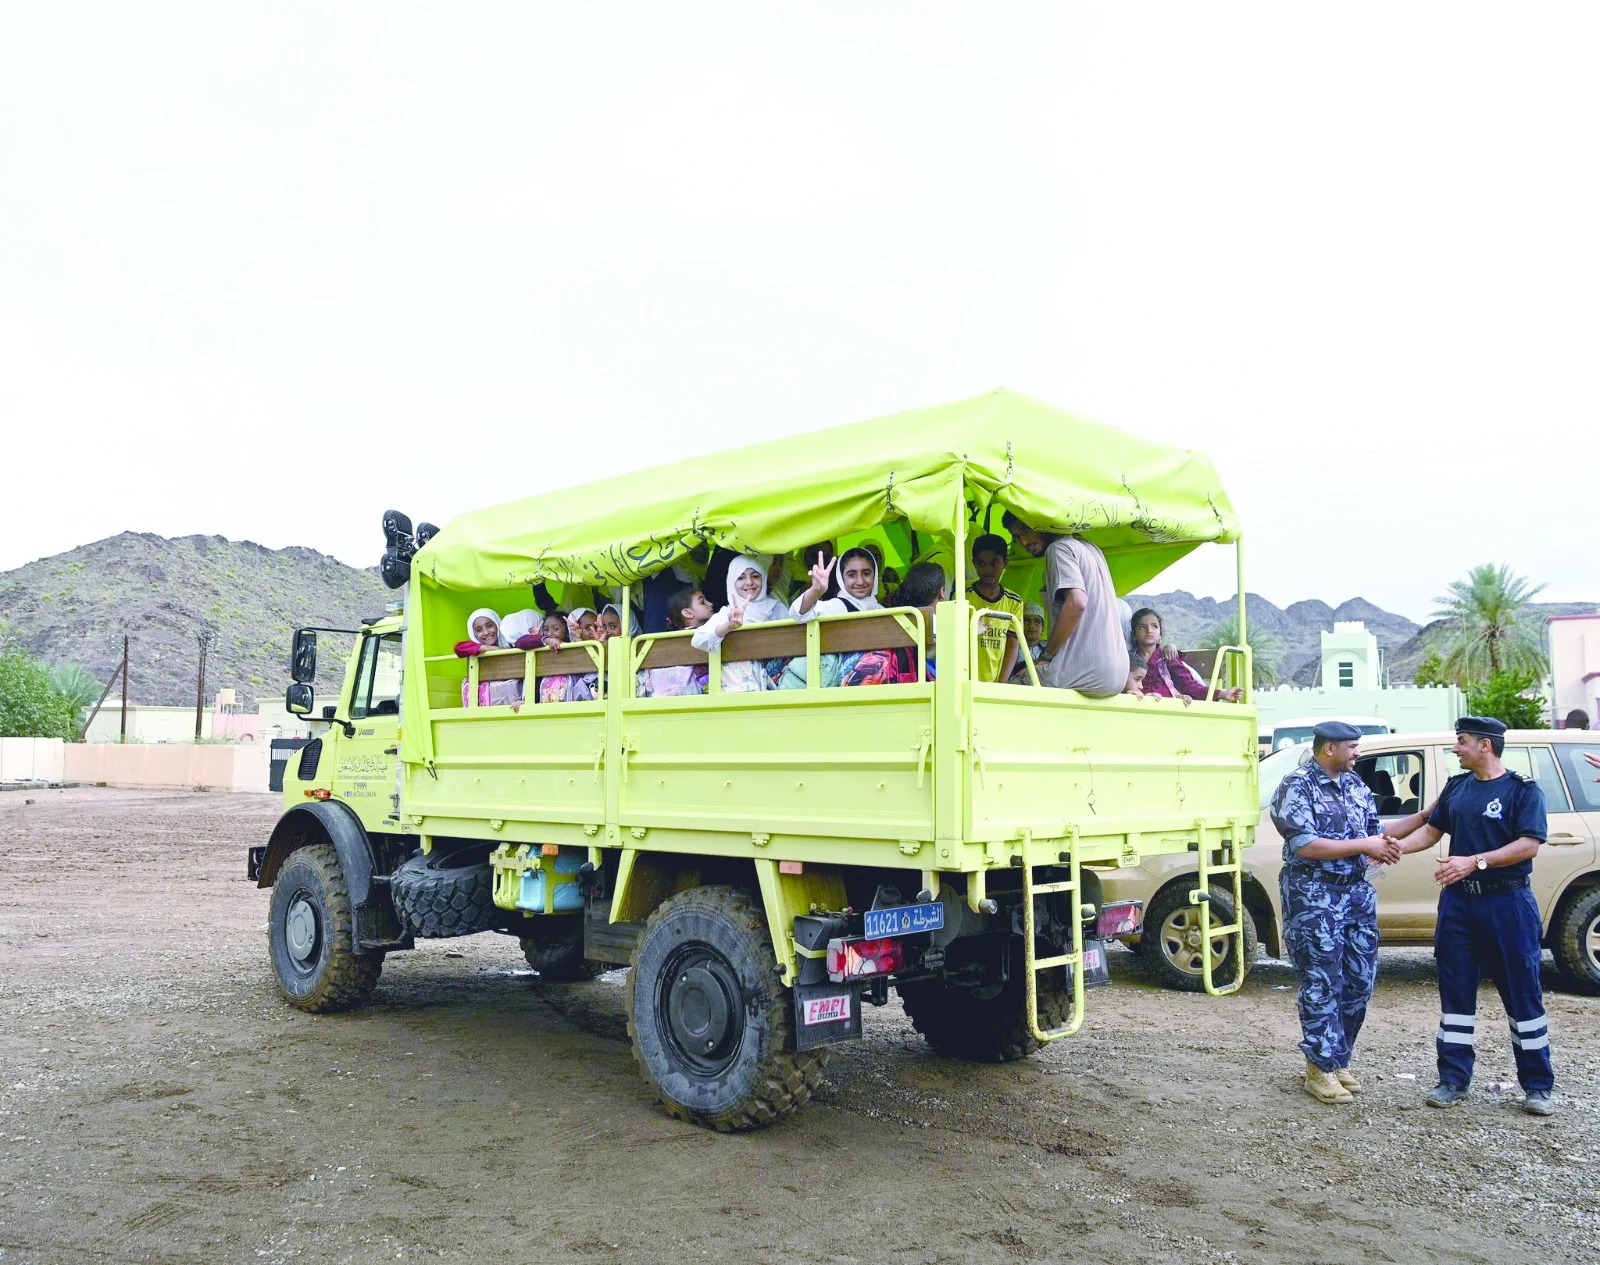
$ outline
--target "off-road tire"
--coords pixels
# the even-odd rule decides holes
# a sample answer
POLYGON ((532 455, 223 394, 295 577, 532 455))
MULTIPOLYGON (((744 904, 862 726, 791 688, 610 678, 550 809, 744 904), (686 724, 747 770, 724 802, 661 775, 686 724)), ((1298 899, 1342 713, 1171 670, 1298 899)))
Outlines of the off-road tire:
MULTIPOLYGON (((1156 982, 1167 988, 1180 991, 1204 992, 1205 984, 1197 962, 1198 947, 1173 943, 1175 937, 1191 928, 1178 925, 1192 922, 1199 917, 1199 906, 1189 904, 1189 894, 1198 885, 1191 879, 1169 884, 1152 899, 1145 913, 1139 951, 1156 982), (1174 927, 1166 926, 1173 919, 1174 927)), ((1211 886, 1211 914, 1214 925, 1229 925, 1233 920, 1232 893, 1218 886, 1211 886)), ((1230 935, 1221 960, 1213 966, 1213 981, 1219 985, 1232 984, 1239 966, 1234 960, 1234 943, 1230 935)), ((1246 975, 1260 950, 1254 921, 1247 908, 1243 915, 1246 975)))
POLYGON ((348 1010, 360 1004, 375 988, 384 963, 384 951, 358 952, 353 939, 354 921, 346 881, 335 849, 329 844, 315 844, 298 849, 289 856, 276 876, 269 907, 268 940, 277 992, 290 1005, 313 1014, 348 1010))
POLYGON ((607 970, 606 964, 591 962, 585 958, 583 940, 555 940, 524 936, 519 939, 525 959, 543 981, 554 982, 575 982, 592 980, 607 970))
POLYGON ((493 870, 478 847, 443 850, 437 846, 430 854, 413 857, 400 866, 391 878, 391 891, 395 908, 403 924, 417 936, 425 938, 451 938, 492 929, 502 917, 493 902, 493 870))
POLYGON ((747 1130, 767 1125, 808 1101, 819 1081, 827 1051, 796 1052, 792 994, 779 983, 768 926, 758 900, 742 888, 707 886, 675 894, 655 909, 635 947, 627 989, 628 1030, 639 1070, 669 1115, 719 1131, 747 1130), (713 1051, 698 1066, 684 1050, 709 1032, 713 1051))
POLYGON ((1600 994, 1600 884, 1582 892, 1565 907, 1552 929, 1549 940, 1558 967, 1566 983, 1573 991, 1588 994, 1600 994))
MULTIPOLYGON (((1025 1011, 1026 999, 1019 949, 1014 973, 993 997, 980 997, 970 990, 945 988, 939 981, 922 981, 896 986, 904 1008, 915 1030, 941 1055, 972 1062, 1001 1063, 1017 1061, 1037 1052, 1043 1045, 1030 1032, 1025 1011)), ((1039 972, 1037 979, 1039 1022, 1047 1030, 1065 1025, 1072 997, 1062 968, 1039 972)))

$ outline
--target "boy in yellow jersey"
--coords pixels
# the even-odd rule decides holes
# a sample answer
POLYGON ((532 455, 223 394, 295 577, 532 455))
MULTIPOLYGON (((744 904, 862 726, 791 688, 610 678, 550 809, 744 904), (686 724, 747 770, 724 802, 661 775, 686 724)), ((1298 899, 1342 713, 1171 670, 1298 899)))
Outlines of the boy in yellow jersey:
POLYGON ((969 588, 968 597, 974 607, 1010 613, 1012 620, 987 620, 979 636, 979 654, 975 669, 978 679, 984 682, 1009 681, 1017 662, 1024 617, 1024 605, 1019 595, 1003 587, 1001 580, 1007 565, 1007 547, 1003 538, 995 534, 984 534, 975 540, 972 547, 973 566, 978 578, 969 588))

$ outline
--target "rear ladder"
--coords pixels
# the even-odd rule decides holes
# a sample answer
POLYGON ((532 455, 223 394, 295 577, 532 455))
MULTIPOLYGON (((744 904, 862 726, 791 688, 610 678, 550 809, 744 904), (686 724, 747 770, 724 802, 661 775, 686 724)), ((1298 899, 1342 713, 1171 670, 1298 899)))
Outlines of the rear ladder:
POLYGON ((1026 1007, 1026 1015, 1031 1036, 1043 1044, 1076 1034, 1084 1019, 1085 987, 1083 965, 1082 922, 1087 910, 1079 904, 1080 874, 1076 831, 1074 827, 1067 852, 1060 853, 1060 861, 1068 867, 1070 876, 1068 880, 1046 883, 1034 883, 1025 840, 1021 865, 1026 1007), (1034 897, 1056 893, 1071 893, 1071 952, 1040 958, 1036 952, 1037 937, 1034 897), (1059 1028, 1044 1029, 1039 1021, 1037 972, 1064 966, 1070 968, 1072 998, 1067 1022, 1059 1028))
POLYGON ((1212 996, 1224 996, 1236 992, 1242 985, 1248 964, 1244 960, 1245 945, 1244 928, 1245 911, 1242 887, 1242 845, 1245 832, 1237 819, 1228 830, 1229 837, 1219 841, 1217 848, 1226 858, 1219 865, 1211 862, 1213 849, 1212 834, 1214 828, 1201 821, 1196 822, 1198 837, 1198 865, 1197 886, 1189 894, 1189 901, 1199 907, 1201 943, 1206 949, 1201 955, 1202 976, 1206 992, 1212 996), (1234 923, 1218 927, 1212 926, 1210 911, 1212 876, 1231 876, 1231 889, 1234 923), (1213 938, 1232 937, 1234 977, 1230 984, 1218 985, 1213 978, 1211 946, 1213 938))

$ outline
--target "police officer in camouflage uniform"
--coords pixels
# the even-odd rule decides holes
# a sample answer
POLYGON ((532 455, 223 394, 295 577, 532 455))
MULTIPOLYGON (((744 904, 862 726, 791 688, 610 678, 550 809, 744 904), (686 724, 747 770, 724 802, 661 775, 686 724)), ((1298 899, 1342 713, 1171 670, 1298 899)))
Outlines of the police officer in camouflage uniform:
POLYGON ((1477 999, 1482 974, 1494 980, 1506 1012, 1519 1082, 1524 1090, 1523 1110, 1538 1117, 1552 1114, 1553 1067, 1540 978, 1542 919, 1529 884, 1534 855, 1547 837, 1546 804, 1538 782, 1505 767, 1501 759, 1507 726, 1496 718, 1467 716, 1457 720, 1454 753, 1465 771, 1449 780, 1427 819, 1400 842, 1407 854, 1431 847, 1447 834, 1450 838, 1449 855, 1438 864, 1434 877, 1441 890, 1434 940, 1442 1014, 1436 1037, 1439 1083, 1427 1096, 1428 1105, 1445 1109, 1466 1100, 1474 1065, 1477 999))
POLYGON ((1367 878, 1368 863, 1391 864, 1400 856, 1398 843, 1382 834, 1374 795, 1354 771, 1361 734, 1352 724, 1330 721, 1314 727, 1312 759, 1287 775, 1279 785, 1270 806, 1272 820, 1283 840, 1284 865, 1280 877, 1285 941, 1299 981, 1298 1006, 1302 1026, 1306 1092, 1322 1103, 1350 1103, 1361 1087, 1350 1070, 1352 1049, 1363 1022, 1376 977, 1378 939, 1375 892, 1367 878))

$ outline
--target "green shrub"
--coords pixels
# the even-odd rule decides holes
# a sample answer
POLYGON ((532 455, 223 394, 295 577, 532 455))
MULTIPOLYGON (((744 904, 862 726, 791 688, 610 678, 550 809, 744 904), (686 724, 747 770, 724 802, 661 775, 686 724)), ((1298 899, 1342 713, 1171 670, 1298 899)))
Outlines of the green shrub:
POLYGON ((18 649, 0 655, 0 736, 58 738, 70 741, 78 736, 74 705, 54 688, 48 669, 31 656, 18 649))
POLYGON ((1533 674, 1502 671, 1493 675, 1488 681, 1472 687, 1467 696, 1467 707, 1470 715, 1495 717, 1511 728, 1524 729, 1545 728, 1545 705, 1541 696, 1527 693, 1535 687, 1536 678, 1533 674))

